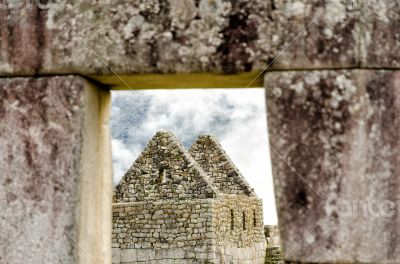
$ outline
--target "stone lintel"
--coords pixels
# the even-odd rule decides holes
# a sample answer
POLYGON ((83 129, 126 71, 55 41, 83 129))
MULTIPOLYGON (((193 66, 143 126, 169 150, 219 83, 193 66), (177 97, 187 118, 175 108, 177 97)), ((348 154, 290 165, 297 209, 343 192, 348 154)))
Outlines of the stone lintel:
POLYGON ((398 55, 399 5, 393 5, 394 1, 372 0, 368 4, 357 1, 320 1, 316 0, 296 1, 274 1, 252 0, 226 1, 186 0, 185 4, 172 0, 167 1, 123 0, 98 2, 93 0, 81 1, 69 0, 40 6, 33 4, 16 8, 0 8, 0 23, 7 26, 0 31, 0 76, 13 76, 47 74, 70 74, 93 75, 163 73, 233 73, 257 71, 269 65, 275 69, 316 69, 370 67, 399 68, 400 64, 398 55))

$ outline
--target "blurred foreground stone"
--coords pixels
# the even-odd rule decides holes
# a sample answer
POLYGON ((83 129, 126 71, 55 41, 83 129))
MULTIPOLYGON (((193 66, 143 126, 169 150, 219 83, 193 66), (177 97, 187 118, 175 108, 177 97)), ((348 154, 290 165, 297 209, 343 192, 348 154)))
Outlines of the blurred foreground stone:
POLYGON ((111 259, 107 253, 111 234, 110 227, 111 211, 109 207, 111 203, 111 175, 107 160, 101 160, 109 154, 108 141, 100 151, 98 146, 102 139, 107 139, 107 124, 103 123, 107 116, 98 112, 101 104, 106 104, 108 92, 97 90, 81 77, 65 77, 25 78, 0 79, 0 168, 0 263, 91 263, 96 260, 100 263, 110 263, 111 259), (104 185, 100 196, 98 192, 100 183, 104 185), (91 252, 88 256, 82 251, 91 252), (98 156, 93 155, 99 151, 98 156))
POLYGON ((337 71, 278 72, 268 73, 265 78, 265 85, 267 93, 268 119, 276 198, 278 207, 279 224, 286 261, 306 263, 400 263, 399 232, 399 188, 400 130, 400 75, 400 71, 356 70, 335 70, 337 71))
POLYGON ((30 4, 19 1, 6 7, 4 2, 0 11, 0 23, 5 26, 0 29, 0 75, 62 74, 111 74, 115 72, 119 74, 149 73, 216 72, 230 73, 257 70, 269 65, 277 69, 307 69, 373 67, 400 68, 399 36, 399 5, 392 1, 371 0, 367 2, 346 0, 325 1, 313 0, 300 1, 294 0, 283 1, 243 0, 234 1, 220 0, 151 1, 137 0, 97 1, 93 0, 77 1, 67 0, 41 4, 30 4))

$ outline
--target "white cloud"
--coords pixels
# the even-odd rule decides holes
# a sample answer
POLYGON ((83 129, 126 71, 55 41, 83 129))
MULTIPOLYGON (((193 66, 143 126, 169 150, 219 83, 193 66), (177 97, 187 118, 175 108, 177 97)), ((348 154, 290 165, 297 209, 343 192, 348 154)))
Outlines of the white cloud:
POLYGON ((263 199, 264 209, 264 216, 266 224, 276 224, 277 220, 276 216, 272 182, 267 132, 265 102, 263 89, 192 89, 188 90, 158 90, 113 92, 113 101, 111 117, 113 162, 114 172, 114 182, 118 182, 123 175, 143 149, 150 138, 159 130, 167 130, 173 132, 188 149, 195 138, 200 134, 211 134, 217 137, 220 142, 244 176, 255 190, 259 197, 263 199))

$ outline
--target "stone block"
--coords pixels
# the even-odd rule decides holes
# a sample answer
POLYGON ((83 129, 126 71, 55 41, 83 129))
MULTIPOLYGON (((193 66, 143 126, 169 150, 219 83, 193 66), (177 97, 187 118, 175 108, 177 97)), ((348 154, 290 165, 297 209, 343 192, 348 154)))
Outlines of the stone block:
POLYGON ((265 78, 268 113, 268 120, 274 181, 280 230, 284 252, 288 261, 306 263, 399 263, 399 249, 396 244, 399 238, 398 196, 398 177, 400 170, 398 163, 400 156, 399 143, 400 71, 356 70, 338 70, 336 71, 313 71, 279 72, 268 73, 265 78))
POLYGON ((367 1, 359 1, 361 11, 360 22, 360 51, 362 66, 368 68, 400 68, 400 1, 392 0, 387 1, 375 0, 369 0, 367 1))
POLYGON ((143 0, 94 1, 96 0, 78 1, 67 0, 49 3, 43 9, 35 5, 4 8, 5 3, 0 10, 0 23, 7 26, 0 31, 0 42, 3 48, 0 53, 1 74, 69 73, 94 74, 111 74, 108 64, 116 73, 137 73, 156 72, 160 73, 177 72, 197 72, 220 71, 229 72, 251 70, 255 59, 257 33, 255 29, 263 15, 259 11, 264 9, 264 1, 206 1, 186 0, 182 3, 174 0, 150 2, 143 0))
POLYGON ((364 51, 371 49, 370 58, 376 58, 375 65, 389 65, 397 54, 388 54, 392 48, 396 49, 398 30, 398 11, 388 8, 376 11, 369 11, 363 16, 362 25, 368 28, 364 35, 360 33, 360 8, 354 8, 350 0, 330 1, 306 0, 265 1, 261 0, 244 1, 209 0, 186 0, 182 3, 175 0, 149 2, 144 0, 69 1, 53 1, 45 5, 27 4, 18 7, 0 8, 0 23, 7 26, 0 29, 0 75, 65 74, 77 73, 82 74, 93 74, 176 73, 220 72, 228 73, 258 70, 264 67, 279 55, 272 67, 279 69, 289 69, 355 67, 360 63, 359 45, 362 36, 364 51), (382 41, 375 41, 377 37, 383 37, 382 41), (370 35, 374 41, 366 40, 370 35), (304 33, 303 29, 315 21, 310 25, 304 33))
POLYGON ((332 1, 306 0, 307 1, 291 0, 285 0, 283 1, 272 1, 264 15, 265 20, 258 27, 258 34, 257 45, 260 49, 259 56, 265 60, 265 64, 276 69, 306 69, 329 68, 346 68, 358 66, 359 60, 358 43, 359 39, 358 32, 359 10, 349 5, 350 1, 346 0, 332 1))
POLYGON ((99 114, 100 98, 106 102, 106 92, 100 92, 81 77, 66 76, 62 77, 28 78, 4 78, 0 80, 0 165, 1 169, 0 176, 0 263, 89 263, 93 260, 78 248, 83 247, 93 257, 106 258, 103 263, 109 263, 111 258, 106 255, 110 247, 111 213, 107 206, 111 202, 111 167, 106 168, 111 159, 107 160, 109 153, 105 144, 105 150, 93 159, 101 138, 107 140, 107 132, 102 119, 99 114), (99 190, 94 183, 94 178, 105 185, 109 182, 110 188, 104 188, 101 193, 102 197, 95 197, 99 190), (91 195, 90 200, 85 202, 81 191, 86 191, 86 195, 91 195), (95 230, 83 231, 90 228, 94 229, 99 228, 105 235, 100 235, 95 230), (94 144, 88 145, 87 137, 93 137, 94 144), (99 178, 97 173, 103 173, 104 179, 99 178), (93 213, 93 218, 84 214, 93 213), (94 203, 97 213, 93 212, 94 203))

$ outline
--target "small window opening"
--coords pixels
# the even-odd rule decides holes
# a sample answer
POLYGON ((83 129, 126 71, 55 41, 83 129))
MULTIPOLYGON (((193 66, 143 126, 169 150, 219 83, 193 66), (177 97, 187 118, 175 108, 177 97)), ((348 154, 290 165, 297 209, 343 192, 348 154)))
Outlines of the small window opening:
POLYGON ((231 216, 231 230, 234 230, 234 214, 233 209, 230 210, 231 216))
POLYGON ((166 179, 166 169, 162 168, 160 168, 159 171, 159 182, 161 183, 165 183, 166 179))
POLYGON ((253 227, 256 227, 257 226, 256 211, 257 210, 253 210, 253 227))
POLYGON ((244 211, 242 215, 243 221, 243 230, 246 230, 246 216, 244 211))

